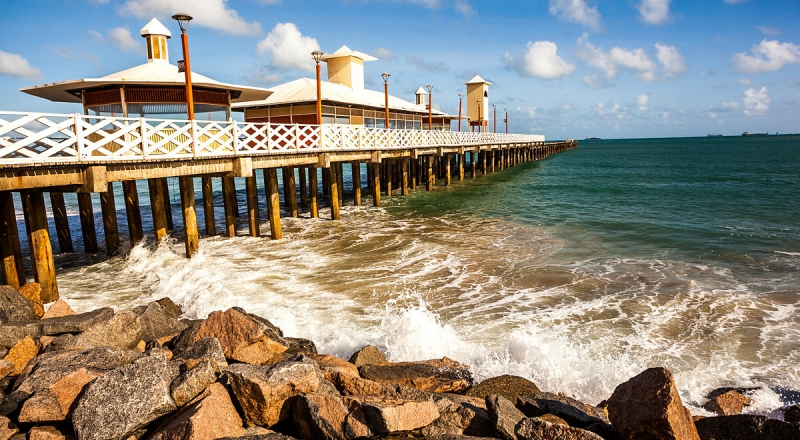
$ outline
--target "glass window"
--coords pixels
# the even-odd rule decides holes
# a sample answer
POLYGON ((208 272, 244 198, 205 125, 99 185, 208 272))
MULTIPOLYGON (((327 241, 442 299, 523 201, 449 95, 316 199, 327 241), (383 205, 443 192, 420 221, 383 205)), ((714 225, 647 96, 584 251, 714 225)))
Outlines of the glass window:
POLYGON ((375 119, 375 127, 378 128, 386 128, 385 125, 385 120, 383 119, 375 119))
POLYGON ((365 127, 370 128, 375 128, 375 119, 373 118, 366 118, 365 117, 364 122, 365 127))
POLYGON ((336 123, 339 124, 349 125, 350 123, 350 117, 348 116, 337 116, 336 119, 336 123))
POLYGON ((413 124, 413 129, 416 130, 421 130, 421 121, 414 121, 413 124))

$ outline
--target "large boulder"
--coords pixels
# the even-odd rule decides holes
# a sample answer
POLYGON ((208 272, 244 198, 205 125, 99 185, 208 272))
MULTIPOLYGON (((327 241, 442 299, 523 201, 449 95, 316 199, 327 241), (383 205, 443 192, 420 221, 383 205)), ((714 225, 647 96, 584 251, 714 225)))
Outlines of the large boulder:
POLYGON ((488 395, 485 399, 490 421, 496 432, 499 437, 506 440, 516 440, 515 430, 517 425, 526 418, 525 414, 515 407, 513 403, 504 397, 499 395, 488 395))
POLYGON ((242 425, 242 421, 225 387, 219 383, 215 383, 206 389, 196 398, 180 411, 167 423, 159 428, 147 438, 154 440, 188 440, 215 439, 223 437, 236 437, 244 434, 245 430, 242 425))
POLYGON ((465 365, 445 357, 440 360, 436 359, 432 360, 415 362, 388 363, 377 365, 363 365, 358 369, 363 378, 380 382, 385 382, 419 389, 425 391, 442 393, 451 392, 459 392, 467 389, 472 383, 472 376, 469 368, 465 365))
POLYGON ((349 396, 343 398, 352 412, 363 414, 363 421, 371 432, 378 435, 385 435, 418 429, 431 423, 439 417, 439 413, 432 399, 424 400, 410 400, 394 398, 383 396, 349 396))
POLYGON ((791 423, 800 423, 800 404, 796 404, 786 408, 784 411, 784 420, 791 423))
POLYGON ((24 297, 31 301, 33 308, 34 314, 36 318, 41 318, 44 313, 44 304, 53 300, 46 297, 47 301, 43 301, 41 284, 34 282, 29 282, 19 288, 19 293, 24 297))
POLYGON ((0 325, 0 349, 7 349, 14 346, 18 342, 28 336, 35 338, 39 338, 43 335, 41 325, 38 320, 36 321, 25 321, 11 322, 4 325, 0 325))
POLYGON ((387 363, 388 361, 384 353, 383 353, 376 347, 372 345, 368 345, 356 351, 350 358, 348 361, 358 367, 365 365, 373 365, 387 363))
POLYGON ((109 319, 91 326, 77 337, 83 341, 85 341, 91 346, 103 346, 118 349, 134 349, 142 339, 142 329, 137 316, 133 311, 122 311, 117 313, 109 319))
POLYGON ((209 359, 221 369, 227 367, 227 363, 224 351, 218 339, 213 337, 200 339, 189 347, 175 353, 172 361, 178 363, 185 363, 191 361, 199 361, 205 359, 209 359))
POLYGON ((609 424, 609 420, 603 410, 568 397, 551 393, 539 392, 532 395, 518 398, 517 406, 527 417, 538 417, 548 414, 552 414, 566 421, 569 425, 582 428, 597 422, 609 424))
POLYGON ((69 305, 68 303, 61 299, 58 299, 49 307, 47 311, 43 314, 42 319, 47 319, 60 317, 74 315, 76 314, 69 305))
POLYGON ((0 440, 7 440, 19 432, 19 430, 17 426, 11 422, 11 420, 4 416, 0 416, 0 440))
POLYGON ((36 341, 31 336, 27 336, 15 344, 8 352, 3 359, 14 364, 14 368, 12 372, 7 375, 11 376, 19 376, 30 361, 36 357, 39 351, 36 341))
POLYGON ((753 400, 738 391, 730 390, 713 398, 704 404, 703 408, 718 415, 736 415, 741 413, 745 407, 753 403, 753 400))
POLYGON ((315 360, 325 375, 326 379, 334 383, 333 377, 337 374, 354 377, 359 377, 359 372, 357 367, 351 363, 335 356, 327 355, 321 355, 317 354, 308 356, 315 360))
POLYGON ((779 440, 800 439, 800 425, 756 415, 734 415, 730 416, 707 417, 696 421, 696 427, 701 439, 706 440, 779 440))
POLYGON ((512 402, 516 402, 519 397, 524 396, 529 396, 540 392, 539 388, 531 381, 522 377, 510 375, 503 375, 487 379, 467 390, 466 395, 485 399, 486 396, 494 394, 500 395, 512 402))
POLYGON ((349 411, 339 396, 312 394, 302 393, 292 399, 292 422, 301 439, 324 439, 341 440, 354 438, 353 430, 346 425, 346 419, 349 411))
POLYGON ((603 438, 596 434, 582 429, 549 422, 538 418, 526 418, 519 423, 516 427, 515 432, 517 440, 536 440, 547 439, 570 440, 603 440, 603 438))
POLYGON ((177 371, 171 366, 165 356, 142 357, 131 364, 124 365, 99 377, 87 387, 73 413, 72 420, 78 439, 85 440, 123 438, 162 416, 178 409, 170 394, 170 384, 177 375, 177 371))
POLYGON ((626 382, 618 386, 608 400, 608 412, 611 423, 625 439, 651 439, 700 440, 691 415, 683 405, 674 382, 671 372, 664 368, 658 367, 648 369, 626 382))
POLYGON ((446 435, 462 435, 484 437, 492 437, 495 431, 489 419, 489 415, 485 407, 485 400, 473 397, 450 394, 435 394, 433 398, 440 416, 433 422, 418 431, 423 437, 438 437, 446 435))
POLYGON ((114 309, 106 307, 83 313, 40 320, 38 322, 41 327, 42 334, 47 335, 58 335, 66 333, 80 333, 99 323, 109 320, 114 316, 114 309))
POLYGON ((197 322, 183 332, 178 338, 175 344, 176 349, 183 349, 188 347, 203 338, 213 337, 219 340, 226 358, 249 364, 261 364, 267 362, 274 356, 283 352, 288 349, 279 336, 269 336, 276 334, 274 330, 262 322, 254 320, 249 316, 234 309, 229 309, 224 312, 212 312, 206 320, 197 322))
POLYGON ((139 324, 141 328, 141 339, 147 342, 153 341, 165 336, 177 334, 187 328, 187 325, 178 320, 181 312, 180 308, 169 300, 165 298, 157 302, 150 302, 138 317, 139 324))
POLYGON ((33 303, 28 299, 23 296, 15 289, 9 286, 0 285, 0 324, 5 324, 9 322, 24 321, 32 320, 36 318, 33 303))
POLYGON ((202 359, 197 365, 181 374, 171 383, 170 388, 171 395, 177 406, 182 407, 201 393, 212 384, 216 382, 218 370, 209 359, 202 359))
POLYGON ((19 421, 24 423, 57 422, 66 420, 71 414, 75 401, 87 384, 98 377, 99 373, 82 368, 70 372, 53 383, 43 392, 38 393, 26 400, 23 404, 18 417, 19 421))

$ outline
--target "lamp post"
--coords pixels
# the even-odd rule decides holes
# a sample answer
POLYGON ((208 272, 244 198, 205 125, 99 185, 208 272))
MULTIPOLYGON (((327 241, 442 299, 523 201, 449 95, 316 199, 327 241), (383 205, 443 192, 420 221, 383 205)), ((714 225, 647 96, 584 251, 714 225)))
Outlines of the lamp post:
POLYGON ((389 113, 389 103, 388 84, 388 80, 391 75, 388 73, 384 73, 381 75, 384 81, 385 85, 384 89, 385 93, 385 129, 389 129, 390 118, 389 113))
POLYGON ((481 106, 482 100, 478 100, 476 101, 477 105, 478 117, 478 122, 479 132, 482 132, 482 119, 481 106))
POLYGON ((190 59, 188 45, 188 38, 186 31, 188 23, 194 18, 184 13, 177 13, 171 17, 178 22, 181 32, 182 49, 184 58, 183 62, 184 66, 185 80, 185 88, 187 109, 188 120, 194 120, 194 109, 193 94, 191 78, 190 59))
POLYGON ((429 130, 432 130, 432 91, 434 87, 433 85, 429 84, 426 87, 429 93, 429 101, 428 105, 429 109, 428 121, 429 125, 429 130))
POLYGON ((505 113, 505 117, 504 121, 505 125, 505 133, 508 134, 508 108, 504 108, 505 113))
POLYGON ((493 127, 493 132, 496 133, 496 121, 497 123, 496 116, 496 104, 493 104, 493 123, 494 129, 493 127))
POLYGON ((318 126, 322 124, 322 104, 321 81, 321 70, 320 63, 321 59, 324 54, 322 51, 316 50, 311 53, 311 54, 316 63, 316 75, 317 97, 316 108, 317 122, 318 126))
POLYGON ((458 132, 461 132, 462 114, 462 99, 463 101, 464 94, 458 94, 459 98, 459 105, 458 124, 458 132))

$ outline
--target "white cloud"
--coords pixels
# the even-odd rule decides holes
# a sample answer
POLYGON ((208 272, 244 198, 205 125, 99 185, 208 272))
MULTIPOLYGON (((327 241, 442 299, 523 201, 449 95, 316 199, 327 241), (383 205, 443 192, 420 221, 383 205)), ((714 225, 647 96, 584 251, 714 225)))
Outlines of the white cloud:
POLYGON ((23 79, 38 79, 43 76, 41 71, 39 68, 31 66, 27 60, 22 55, 5 52, 0 49, 0 75, 5 75, 23 79))
POLYGON ((108 4, 110 0, 89 0, 89 3, 100 5, 108 4))
POLYGON ((688 71, 688 66, 684 58, 677 50, 674 46, 668 46, 657 43, 655 44, 657 51, 656 57, 661 64, 664 75, 667 78, 671 78, 677 75, 688 71))
POLYGON ((418 57, 414 56, 407 55, 406 60, 420 70, 431 72, 441 72, 449 70, 449 68, 443 61, 429 62, 422 59, 418 57))
POLYGON ((642 95, 638 95, 636 101, 636 105, 639 111, 645 111, 649 110, 649 96, 645 94, 640 94, 642 95))
POLYGON ((185 12, 193 17, 192 25, 198 25, 237 35, 257 35, 263 33, 259 22, 248 22, 238 15, 237 11, 228 7, 227 0, 128 0, 121 8, 122 14, 130 14, 142 20, 148 20, 154 16, 163 17, 170 17, 177 12, 185 12))
POLYGON ((776 40, 767 41, 765 38, 759 45, 752 47, 753 56, 742 53, 735 54, 732 59, 733 68, 736 72, 750 74, 768 72, 779 70, 787 64, 796 64, 800 63, 800 46, 790 43, 781 43, 776 40))
POLYGON ((611 84, 607 81, 605 79, 601 78, 594 74, 590 75, 587 75, 582 78, 582 82, 587 85, 594 88, 600 89, 609 87, 611 84))
POLYGON ((625 119, 627 116, 626 110, 615 101, 613 101, 608 105, 600 102, 593 107, 593 109, 597 115, 599 117, 603 119, 625 119))
POLYGON ((108 32, 105 36, 98 32, 93 30, 89 31, 97 43, 112 45, 125 51, 139 51, 143 49, 143 44, 139 41, 135 40, 128 29, 123 27, 118 27, 110 30, 108 32))
POLYGON ((780 35, 783 33, 778 29, 766 26, 757 26, 757 29, 763 34, 769 36, 775 36, 780 35))
POLYGON ((589 7, 585 0, 550 0, 549 7, 549 12, 561 20, 571 22, 578 23, 588 27, 595 31, 601 30, 601 17, 596 8, 589 7))
POLYGON ((625 48, 615 47, 608 52, 599 47, 595 46, 588 41, 588 36, 584 33, 582 37, 578 39, 577 55, 591 66, 603 71, 607 78, 616 78, 623 69, 631 70, 638 79, 649 82, 668 80, 688 70, 687 62, 674 46, 667 46, 659 43, 655 45, 657 52, 656 57, 660 65, 653 61, 643 48, 639 48, 630 50, 625 48))
POLYGON ((556 44, 550 41, 538 41, 533 43, 527 42, 527 50, 522 58, 517 58, 506 52, 504 56, 508 68, 515 71, 522 76, 533 77, 549 80, 558 78, 569 75, 575 71, 575 65, 567 62, 557 55, 558 48, 556 44))
POLYGON ((279 82, 280 78, 274 71, 269 70, 267 66, 259 66, 246 74, 243 78, 246 84, 249 84, 259 86, 270 86, 279 82))
POLYGON ((465 0, 456 0, 454 6, 456 12, 460 13, 466 16, 474 15, 476 12, 472 6, 465 0))
POLYGON ((394 60, 397 58, 396 57, 393 52, 389 49, 381 47, 379 47, 372 52, 372 55, 376 57, 377 58, 384 60, 394 60))
POLYGON ((308 36, 303 36, 297 27, 294 23, 278 23, 266 37, 265 39, 258 43, 257 49, 260 54, 272 54, 272 67, 279 69, 295 69, 312 72, 314 69, 315 64, 311 56, 311 52, 321 49, 316 39, 308 36))
POLYGON ((768 111, 771 100, 767 94, 768 90, 767 86, 763 86, 758 90, 751 88, 744 92, 743 102, 744 106, 744 115, 760 115, 765 113, 768 111))
POLYGON ((739 83, 744 86, 751 86, 752 84, 752 80, 748 78, 741 78, 740 80, 739 78, 739 83))
POLYGON ((653 24, 661 24, 669 19, 669 6, 670 0, 642 0, 638 8, 643 20, 648 23, 653 24))

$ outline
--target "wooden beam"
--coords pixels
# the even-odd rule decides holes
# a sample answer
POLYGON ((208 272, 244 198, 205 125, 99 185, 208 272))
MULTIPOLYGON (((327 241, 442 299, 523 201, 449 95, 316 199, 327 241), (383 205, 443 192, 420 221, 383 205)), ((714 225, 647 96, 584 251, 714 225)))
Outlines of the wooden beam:
POLYGON ((354 160, 351 164, 352 178, 354 197, 354 206, 362 206, 361 193, 361 173, 360 162, 354 160))
POLYGON ((125 198, 126 213, 131 244, 131 248, 135 246, 144 239, 144 235, 142 223, 138 192, 135 180, 122 181, 124 200, 125 198))
POLYGON ((381 179, 380 172, 381 164, 376 162, 372 163, 369 163, 369 167, 372 169, 371 178, 372 185, 373 206, 377 207, 381 207, 381 198, 380 183, 381 179))
POLYGON ((114 194, 113 183, 107 182, 107 191, 100 193, 101 209, 103 220, 103 225, 107 251, 107 255, 111 256, 116 255, 119 251, 120 242, 117 217, 116 214, 116 207, 114 194))
POLYGON ((13 196, 11 192, 0 192, 0 257, 3 261, 3 271, 5 282, 10 286, 17 289, 26 283, 26 279, 23 265, 21 248, 17 225, 16 212, 14 204, 13 196))
POLYGON ((309 166, 309 202, 310 218, 319 218, 318 199, 318 173, 317 169, 313 166, 309 166))
POLYGON ((217 234, 216 229, 214 209, 213 188, 213 182, 212 177, 208 176, 201 177, 202 187, 203 203, 205 227, 205 232, 207 236, 213 236, 217 234))
POLYGON ((164 188, 161 183, 161 179, 148 179, 148 185, 152 218, 153 222, 154 234, 157 243, 160 243, 167 235, 167 221, 165 209, 165 201, 164 188))
POLYGON ((330 197, 331 219, 334 220, 340 220, 339 186, 338 168, 336 163, 332 163, 329 169, 329 193, 330 197))
POLYGON ((245 178, 246 188, 246 194, 249 230, 251 237, 258 237, 260 234, 260 224, 257 191, 257 184, 256 177, 254 174, 245 178))
POLYGON ((236 192, 234 177, 222 177, 223 200, 225 215, 226 231, 227 237, 236 237, 236 204, 235 206, 236 192))
POLYGON ((74 249, 71 234, 65 203, 63 192, 50 192, 49 194, 57 235, 60 253, 73 253, 74 249))
POLYGON ((33 191, 28 193, 29 225, 28 233, 30 238, 29 244, 31 248, 36 281, 42 286, 42 303, 49 303, 59 298, 55 267, 51 244, 49 235, 47 217, 44 200, 43 191, 33 191))
POLYGON ((185 234, 185 249, 187 258, 191 258, 199 250, 199 236, 195 204, 194 185, 193 178, 188 176, 181 176, 179 180, 180 195, 185 234))
MULTIPOLYGON (((274 241, 282 238, 282 232, 280 218, 280 201, 277 174, 276 168, 265 168, 263 171, 264 184, 266 192, 266 196, 271 236, 274 241)), ((316 185, 316 174, 313 179, 313 184, 316 185)), ((311 192, 316 192, 313 188, 311 192)))
POLYGON ((97 242, 97 238, 91 193, 77 193, 79 212, 84 249, 86 253, 96 254, 99 250, 97 242))

